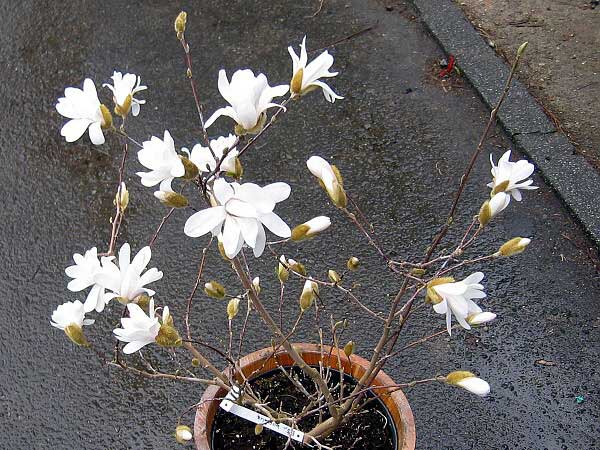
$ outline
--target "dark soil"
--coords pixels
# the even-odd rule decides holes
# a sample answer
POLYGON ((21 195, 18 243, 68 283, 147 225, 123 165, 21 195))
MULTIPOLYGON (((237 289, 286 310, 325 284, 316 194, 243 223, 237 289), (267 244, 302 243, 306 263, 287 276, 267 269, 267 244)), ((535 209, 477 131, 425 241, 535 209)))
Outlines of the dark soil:
MULTIPOLYGON (((333 447, 346 450, 395 450, 396 432, 393 423, 384 405, 370 394, 364 407, 330 436, 320 443, 333 447)), ((293 442, 286 447, 287 439, 266 428, 259 435, 255 435, 255 425, 226 412, 219 408, 213 424, 213 450, 272 450, 288 448, 306 448, 300 444, 293 442)), ((316 391, 314 384, 300 369, 291 368, 287 375, 280 370, 274 370, 252 381, 253 390, 273 408, 277 408, 290 414, 299 414, 308 403, 308 398, 295 387, 288 375, 299 381, 310 395, 316 391)), ((319 417, 316 413, 302 419, 299 423, 299 428, 304 431, 308 431, 319 422, 319 417)), ((329 379, 329 385, 332 389, 336 398, 339 398, 339 387, 340 373, 332 370, 329 379)), ((354 379, 344 376, 344 394, 348 395, 356 384, 354 379)), ((323 420, 330 416, 323 414, 323 420)))

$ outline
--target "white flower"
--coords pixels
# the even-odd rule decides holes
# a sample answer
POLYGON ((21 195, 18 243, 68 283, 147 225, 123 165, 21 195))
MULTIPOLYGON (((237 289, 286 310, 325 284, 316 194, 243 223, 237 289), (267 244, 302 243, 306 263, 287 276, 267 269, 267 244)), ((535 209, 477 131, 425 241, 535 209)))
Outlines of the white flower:
POLYGON ((90 325, 94 323, 94 319, 85 319, 84 305, 78 300, 74 302, 67 302, 58 306, 51 316, 51 325, 59 329, 64 330, 71 325, 75 325, 80 328, 85 325, 90 325))
POLYGON ((276 204, 288 198, 290 194, 290 187, 285 183, 274 183, 263 187, 250 183, 240 184, 227 182, 220 177, 214 182, 213 193, 216 206, 194 213, 186 222, 184 229, 185 234, 191 237, 198 237, 212 231, 213 235, 221 235, 225 253, 228 258, 233 258, 239 253, 245 241, 254 251, 254 255, 258 257, 262 254, 266 243, 266 237, 263 225, 276 235, 285 238, 289 238, 291 234, 290 228, 273 210, 276 204))
POLYGON ((145 167, 151 170, 150 172, 138 172, 142 184, 147 187, 154 186, 166 180, 176 177, 182 177, 185 173, 185 168, 179 156, 175 150, 174 142, 169 132, 165 131, 163 140, 157 137, 152 136, 150 141, 143 142, 143 147, 138 153, 139 162, 145 167))
POLYGON ((115 257, 102 257, 102 271, 94 277, 96 282, 111 292, 105 295, 105 301, 107 302, 114 298, 118 298, 121 303, 128 303, 133 301, 140 295, 145 293, 150 296, 154 295, 156 291, 143 287, 148 284, 160 280, 164 274, 155 268, 151 268, 142 274, 151 259, 151 249, 147 246, 141 249, 133 259, 130 258, 131 252, 129 244, 125 243, 119 250, 118 259, 118 267, 113 261, 115 257))
POLYGON ((299 58, 291 46, 287 47, 293 62, 293 74, 290 86, 292 94, 297 94, 301 95, 319 87, 322 89, 325 99, 332 103, 337 99, 342 99, 344 98, 336 94, 328 85, 323 82, 319 81, 319 78, 336 76, 338 72, 328 72, 334 61, 333 57, 326 51, 321 54, 315 59, 307 65, 306 36, 305 36, 300 47, 300 56, 299 58))
POLYGON ((65 97, 59 98, 56 108, 61 115, 70 119, 61 129, 61 135, 65 138, 67 142, 73 142, 77 140, 88 130, 90 140, 93 144, 98 145, 104 144, 105 140, 102 129, 108 127, 112 124, 112 120, 108 111, 100 102, 98 98, 96 88, 92 80, 88 78, 84 80, 83 89, 68 87, 65 90, 65 97))
POLYGON ((215 169, 218 161, 222 159, 225 150, 229 150, 219 169, 229 173, 236 172, 235 159, 238 155, 238 151, 234 147, 238 139, 232 134, 226 137, 220 137, 210 141, 210 149, 199 144, 194 145, 191 152, 185 148, 181 149, 188 154, 190 159, 198 168, 202 172, 207 172, 215 169), (212 150, 217 159, 213 158, 212 150))
POLYGON ((334 171, 334 166, 330 165, 326 160, 318 156, 312 156, 307 161, 307 167, 312 174, 319 179, 331 199, 336 206, 345 207, 347 199, 339 172, 334 171))
POLYGON ((273 98, 285 95, 288 90, 288 85, 281 85, 273 87, 269 86, 266 76, 262 74, 255 76, 251 69, 237 70, 229 83, 225 70, 219 70, 218 88, 224 99, 231 105, 217 110, 205 123, 206 128, 210 127, 216 119, 223 115, 232 118, 242 128, 247 132, 258 132, 260 127, 262 114, 270 107, 283 107, 280 105, 272 102, 273 98))
POLYGON ((306 239, 312 237, 321 232, 325 230, 331 225, 331 221, 329 217, 323 216, 318 216, 304 223, 299 225, 292 230, 292 239, 296 241, 306 239))
POLYGON ((72 256, 75 264, 66 268, 65 271, 66 275, 73 279, 68 283, 67 288, 71 291, 78 292, 92 286, 84 304, 84 311, 89 312, 95 309, 98 312, 102 312, 106 303, 104 298, 105 294, 105 289, 95 282, 95 276, 101 272, 101 265, 97 255, 97 250, 95 246, 83 255, 76 253, 72 256))
POLYGON ((106 83, 102 85, 111 90, 113 94, 113 100, 117 108, 120 112, 122 116, 126 116, 130 109, 134 117, 139 114, 141 104, 145 104, 145 100, 139 100, 134 97, 136 93, 147 89, 147 86, 141 86, 141 79, 140 77, 130 73, 124 75, 120 72, 115 71, 112 77, 113 85, 106 83))
POLYGON ((516 201, 522 201, 522 196, 520 190, 528 190, 537 189, 537 186, 532 186, 533 180, 528 179, 532 174, 534 170, 534 166, 526 160, 520 160, 516 162, 509 161, 511 151, 509 150, 502 155, 503 156, 499 159, 497 167, 494 163, 492 155, 490 153, 491 173, 494 180, 486 186, 493 189, 492 193, 501 192, 505 192, 511 194, 516 201))
POLYGON ((479 283, 484 277, 484 273, 478 272, 472 274, 463 280, 458 282, 445 283, 433 286, 433 288, 443 301, 433 305, 433 309, 440 314, 446 314, 446 321, 448 333, 451 335, 451 318, 453 314, 464 329, 471 329, 466 319, 471 313, 478 313, 483 311, 471 300, 475 298, 483 298, 487 295, 483 292, 483 286, 479 283))
POLYGON ((472 312, 466 319, 469 324, 473 326, 481 325, 489 322, 495 319, 497 315, 491 312, 483 312, 478 306, 479 312, 472 312))
MULTIPOLYGON (((154 299, 152 298, 149 303, 149 312, 147 316, 140 306, 134 303, 128 304, 129 317, 125 317, 121 319, 121 328, 114 329, 113 332, 119 341, 128 343, 123 349, 124 354, 130 354, 139 350, 143 347, 154 342, 159 333, 161 326, 158 317, 155 316, 154 299)), ((163 323, 167 322, 169 315, 169 309, 166 305, 163 310, 162 318, 163 323)))
POLYGON ((510 196, 504 192, 499 192, 492 196, 490 200, 485 201, 480 209, 479 216, 479 220, 482 226, 486 226, 490 221, 506 208, 509 204, 510 200, 510 196))
POLYGON ((477 377, 472 373, 467 371, 456 371, 446 375, 446 382, 452 385, 460 387, 481 397, 487 396, 490 392, 490 386, 487 381, 477 377))

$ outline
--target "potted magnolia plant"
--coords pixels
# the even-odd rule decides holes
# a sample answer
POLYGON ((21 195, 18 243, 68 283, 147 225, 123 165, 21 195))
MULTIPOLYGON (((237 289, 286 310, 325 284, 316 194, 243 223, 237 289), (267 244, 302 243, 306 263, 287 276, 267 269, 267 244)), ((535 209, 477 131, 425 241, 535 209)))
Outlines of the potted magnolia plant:
POLYGON ((140 76, 115 71, 106 87, 113 101, 111 108, 100 102, 93 80, 85 79, 83 89, 68 87, 55 108, 68 119, 60 132, 69 143, 78 140, 87 132, 93 145, 104 145, 106 133, 115 134, 123 143, 109 241, 102 253, 95 247, 73 255, 74 264, 65 269, 70 292, 88 291, 84 301, 76 300, 61 304, 52 314, 51 325, 62 330, 76 344, 93 350, 103 362, 140 376, 206 385, 204 396, 192 408, 196 413, 194 425, 179 418, 174 433, 180 444, 194 440, 198 449, 347 448, 414 449, 416 436, 412 413, 402 390, 425 383, 446 383, 485 397, 490 391, 488 383, 462 367, 451 373, 400 383, 394 382, 383 370, 387 362, 406 349, 456 330, 486 325, 497 316, 482 309, 484 274, 473 267, 490 260, 520 254, 531 240, 517 236, 489 253, 466 257, 466 253, 486 230, 489 222, 532 187, 533 166, 525 160, 511 161, 509 150, 491 168, 488 199, 475 207, 473 220, 465 225, 451 252, 438 250, 453 223, 461 195, 509 88, 525 45, 520 47, 505 89, 461 178, 444 225, 430 240, 426 254, 413 260, 393 260, 379 242, 374 229, 352 197, 352 180, 343 180, 342 170, 316 154, 306 161, 306 168, 323 190, 337 220, 348 220, 380 256, 381 266, 399 280, 399 287, 377 311, 362 301, 360 289, 352 284, 352 273, 362 269, 359 259, 349 254, 345 267, 317 273, 282 254, 286 246, 327 233, 332 219, 322 215, 292 228, 277 214, 277 205, 289 198, 291 187, 278 179, 261 187, 243 173, 243 160, 251 156, 254 143, 267 137, 267 132, 295 101, 305 101, 311 91, 320 91, 328 103, 343 99, 323 80, 338 75, 330 70, 334 59, 326 50, 309 62, 304 38, 298 53, 289 46, 292 63, 290 80, 271 87, 265 75, 246 69, 234 71, 230 79, 224 70, 218 72, 218 90, 228 105, 215 111, 206 121, 193 74, 190 48, 185 36, 186 14, 182 11, 175 20, 175 31, 182 46, 199 122, 199 142, 178 152, 168 130, 141 143, 129 135, 126 124, 135 119, 145 103, 140 76), (153 248, 164 224, 177 211, 187 217, 182 233, 170 239, 188 239, 200 248, 197 275, 185 300, 185 317, 175 318, 152 287, 164 274, 150 264, 153 248), (131 198, 123 180, 131 145, 136 146, 141 185, 155 188, 154 196, 168 208, 157 229, 151 231, 147 246, 134 251, 128 242, 120 242, 120 232, 131 198), (223 349, 193 334, 189 315, 199 290, 209 297, 223 300, 223 315, 227 322, 227 344, 223 349), (329 293, 344 299, 381 326, 376 348, 356 353, 347 318, 326 305, 329 293), (440 331, 403 346, 396 344, 417 303, 432 309, 432 321, 442 316, 446 322, 440 331), (83 330, 95 322, 88 316, 109 311, 120 317, 120 326, 112 330, 116 346, 108 352, 97 347, 83 330), (260 279, 252 275, 254 258, 269 258, 281 296, 274 302, 265 302, 260 279), (271 336, 270 346, 244 356, 241 352, 250 317, 256 317, 271 336), (188 370, 157 371, 141 353, 163 351, 188 355, 188 370), (223 271, 231 271, 240 283, 236 286, 205 277, 207 252, 220 252, 221 258, 211 260, 223 271), (320 336, 316 342, 295 342, 295 332, 302 321, 310 321, 320 336), (209 129, 216 120, 229 121, 233 132, 226 136, 209 136, 209 129), (265 304, 279 305, 274 311, 265 304))

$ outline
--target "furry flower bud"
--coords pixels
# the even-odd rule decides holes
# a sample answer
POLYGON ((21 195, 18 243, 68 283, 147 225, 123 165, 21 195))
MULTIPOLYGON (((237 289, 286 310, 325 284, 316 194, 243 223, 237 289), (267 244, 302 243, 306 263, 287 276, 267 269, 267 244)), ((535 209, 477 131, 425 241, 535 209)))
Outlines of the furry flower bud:
POLYGON ((104 104, 100 104, 100 108, 102 116, 101 127, 103 129, 108 129, 112 127, 113 121, 112 116, 109 110, 104 104))
POLYGON ((300 307, 303 312, 310 308, 312 305, 315 297, 319 290, 317 283, 311 280, 306 280, 300 298, 300 307))
POLYGON ((345 355, 348 357, 349 357, 354 353, 355 349, 355 345, 353 341, 351 340, 345 345, 343 350, 345 355))
POLYGON ((232 299, 228 302, 227 309, 228 320, 232 321, 234 317, 238 314, 239 310, 239 305, 240 299, 236 297, 232 299))
POLYGON ((334 283, 338 283, 341 281, 341 277, 340 276, 337 272, 333 270, 329 270, 328 273, 328 277, 330 281, 334 283))
POLYGON ((114 204, 117 205, 118 203, 120 212, 124 212, 127 207, 129 202, 129 193, 124 182, 122 182, 116 195, 115 196, 114 204))
POLYGON ((157 199, 164 205, 171 208, 184 208, 188 206, 188 202, 187 198, 183 195, 175 192, 165 191, 156 191, 154 194, 157 199))
POLYGON ((85 336, 82 329, 83 328, 73 322, 72 324, 68 325, 64 328, 64 331, 71 341, 80 346, 87 347, 91 347, 85 336))
POLYGON ((482 228, 486 226, 491 220, 508 206, 510 200, 510 196, 503 192, 499 192, 494 194, 491 199, 484 202, 480 209, 478 217, 480 224, 482 228))
POLYGON ((280 260, 279 264, 278 262, 277 275, 279 280, 282 284, 286 282, 289 278, 289 272, 287 268, 286 267, 288 263, 287 262, 284 255, 281 255, 280 260))
POLYGON ((176 18, 174 24, 174 28, 177 35, 177 38, 181 40, 183 37, 183 33, 185 32, 187 19, 187 14, 185 11, 181 11, 176 18))
POLYGON ((204 284, 204 290, 207 295, 212 298, 219 299, 223 299, 225 296, 225 288, 219 283, 215 281, 211 281, 204 284))
POLYGON ((196 178, 199 174, 199 170, 197 166, 188 158, 184 156, 180 155, 179 156, 183 164, 185 171, 183 178, 187 180, 191 180, 196 178))
POLYGON ((180 425, 176 427, 175 436, 176 439, 179 444, 186 444, 190 442, 188 441, 191 441, 193 437, 192 431, 190 427, 185 425, 180 425))
POLYGON ((502 245, 496 254, 496 255, 505 257, 512 256, 517 254, 522 253, 529 244, 532 241, 528 238, 515 237, 502 245))
POLYGON ((170 324, 164 323, 162 324, 156 337, 155 342, 159 345, 163 347, 177 347, 182 344, 182 340, 179 334, 176 329, 172 325, 172 318, 170 324))
POLYGON ((348 259, 347 264, 347 268, 352 271, 356 271, 358 269, 360 262, 359 264, 359 259, 356 257, 352 257, 348 259))
POLYGON ((292 259, 288 259, 288 265, 291 270, 303 276, 306 276, 307 274, 306 268, 303 264, 292 259))

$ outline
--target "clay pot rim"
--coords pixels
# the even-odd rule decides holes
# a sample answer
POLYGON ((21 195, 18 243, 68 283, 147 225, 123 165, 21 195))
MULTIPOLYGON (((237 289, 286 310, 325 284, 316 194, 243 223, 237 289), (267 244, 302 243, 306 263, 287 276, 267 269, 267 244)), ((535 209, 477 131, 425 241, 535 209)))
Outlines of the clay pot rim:
MULTIPOLYGON (((416 443, 416 432, 413 414, 407 399, 401 390, 396 390, 388 394, 385 389, 373 390, 388 410, 388 414, 392 417, 398 438, 397 450, 414 450, 416 443)), ((369 365, 368 361, 357 355, 352 355, 349 359, 342 350, 333 348, 325 345, 298 343, 293 345, 307 363, 312 365, 321 361, 335 369, 339 369, 338 358, 345 373, 358 379, 369 365)), ((212 423, 221 399, 226 395, 226 390, 216 385, 211 385, 206 388, 196 411, 194 426, 194 438, 197 450, 212 450, 211 445, 212 423)), ((291 358, 283 349, 272 355, 272 348, 265 348, 249 354, 240 359, 239 366, 247 377, 255 377, 267 372, 274 368, 279 364, 287 366, 293 365, 291 358), (268 356, 274 356, 268 360, 268 356), (263 369, 258 371, 259 366, 263 369)), ((375 386, 394 385, 394 381, 381 370, 371 385, 375 386)))

